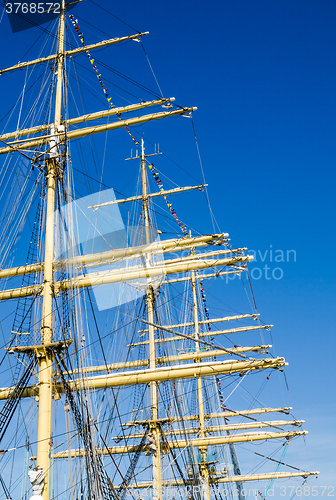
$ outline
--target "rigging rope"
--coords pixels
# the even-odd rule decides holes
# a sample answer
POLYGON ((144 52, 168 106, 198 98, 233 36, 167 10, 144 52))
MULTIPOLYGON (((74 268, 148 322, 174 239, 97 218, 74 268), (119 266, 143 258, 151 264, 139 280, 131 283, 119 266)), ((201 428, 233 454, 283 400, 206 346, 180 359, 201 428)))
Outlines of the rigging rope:
POLYGON ((267 488, 265 493, 265 497, 267 497, 268 492, 271 487, 275 481, 277 472, 280 470, 281 466, 287 452, 288 446, 289 446, 289 442, 287 440, 286 443, 284 445, 284 449, 281 457, 280 462, 277 467, 274 473, 274 476, 270 482, 267 488))
MULTIPOLYGON (((203 179, 203 183, 206 184, 202 161, 201 157, 195 128, 193 120, 192 115, 190 116, 194 135, 196 146, 197 151, 200 165, 203 179)), ((216 225, 219 230, 219 226, 216 220, 211 207, 207 187, 205 186, 206 201, 207 201, 209 209, 214 232, 216 232, 216 225)))
POLYGON ((21 116, 22 109, 25 93, 27 81, 28 67, 26 70, 25 77, 24 86, 23 86, 21 102, 18 117, 16 130, 18 131, 19 129, 20 120, 21 116))
POLYGON ((146 52, 143 44, 142 41, 140 41, 141 45, 148 63, 154 78, 160 92, 162 97, 164 97, 162 91, 155 74, 146 52))
MULTIPOLYGON (((234 470, 235 474, 241 475, 241 473, 238 462, 238 456, 237 458, 235 447, 233 443, 229 443, 229 447, 231 456, 232 463, 234 470)), ((215 376, 217 386, 217 390, 222 411, 225 412, 227 408, 226 408, 225 404, 228 398, 229 398, 233 391, 230 394, 225 400, 222 391, 220 378, 217 376, 215 376)), ((207 305, 206 299, 206 295, 203 286, 203 284, 200 280, 199 285, 200 289, 203 308, 204 313, 207 320, 211 319, 210 318, 209 313, 209 309, 207 305)), ((206 325, 209 333, 210 343, 213 344, 214 337, 211 334, 211 326, 209 322, 206 325)), ((241 491, 243 487, 243 482, 237 482, 236 485, 238 492, 240 498, 241 496, 241 491)), ((246 372, 244 376, 240 381, 235 387, 234 390, 235 390, 245 377, 248 372, 246 372)), ((212 358, 216 361, 217 357, 215 356, 212 358)), ((195 275, 199 276, 198 270, 195 275)), ((226 431, 228 435, 230 431, 226 431)), ((224 420, 226 422, 225 417, 224 420)))
POLYGON ((10 394, 9 395, 7 400, 0 413, 0 442, 1 442, 18 405, 24 390, 28 383, 32 374, 32 371, 36 363, 36 358, 37 357, 33 356, 28 366, 10 394))
POLYGON ((135 31, 138 31, 136 32, 140 33, 140 31, 130 25, 112 13, 111 11, 104 8, 99 4, 94 1, 95 0, 90 0, 92 3, 113 17, 121 22, 135 31))
POLYGON ((134 476, 134 472, 142 451, 145 445, 146 440, 149 432, 149 427, 148 425, 143 436, 134 454, 134 456, 132 460, 124 478, 124 482, 122 484, 119 488, 119 491, 121 488, 121 493, 119 498, 120 500, 124 500, 125 497, 127 492, 127 487, 131 478, 134 476))
MULTIPOLYGON (((169 210, 175 219, 183 233, 187 238, 188 234, 188 231, 186 227, 181 220, 177 217, 176 212, 172 205, 169 201, 167 195, 164 195, 163 197, 166 203, 169 210)), ((160 191, 163 192, 164 190, 163 185, 158 172, 154 169, 154 164, 147 165, 151 171, 152 174, 155 181, 158 186, 160 191)))
MULTIPOLYGON (((101 457, 95 451, 90 429, 91 426, 89 413, 86 405, 81 400, 81 405, 86 409, 87 417, 84 421, 84 412, 81 412, 73 396, 64 374, 61 368, 61 364, 66 372, 68 371, 63 358, 59 358, 59 361, 56 365, 70 405, 78 430, 83 442, 86 451, 85 456, 87 464, 87 470, 91 464, 93 476, 97 482, 100 481, 100 486, 104 499, 115 500, 115 496, 112 491, 109 483, 107 474, 103 465, 101 457)), ((89 498, 92 498, 90 490, 89 498)), ((88 486, 90 489, 89 482, 88 482, 88 486)))
MULTIPOLYGON (((91 64, 95 72, 99 82, 100 83, 107 101, 110 108, 114 108, 116 106, 112 103, 112 99, 113 98, 109 97, 108 90, 103 81, 99 72, 99 70, 95 64, 94 65, 94 60, 88 50, 84 51, 88 57, 91 64)), ((70 13, 69 17, 81 42, 83 47, 85 47, 84 38, 84 34, 80 31, 80 27, 78 24, 78 20, 74 18, 75 17, 70 13)), ((127 125, 125 128, 131 138, 136 145, 140 144, 131 133, 127 125)), ((121 114, 117 113, 119 120, 122 120, 121 114)))
MULTIPOLYGON (((31 297, 20 297, 18 300, 12 327, 13 340, 19 340, 18 334, 28 334, 26 340, 26 345, 28 345, 30 335, 32 311, 32 306, 37 296, 31 297)), ((45 199, 46 189, 46 178, 42 183, 40 194, 31 236, 27 254, 26 265, 35 264, 39 262, 38 256, 39 252, 38 250, 40 242, 43 214, 43 207, 45 199)), ((26 287, 31 285, 34 281, 36 282, 36 273, 23 274, 21 287, 26 287)))

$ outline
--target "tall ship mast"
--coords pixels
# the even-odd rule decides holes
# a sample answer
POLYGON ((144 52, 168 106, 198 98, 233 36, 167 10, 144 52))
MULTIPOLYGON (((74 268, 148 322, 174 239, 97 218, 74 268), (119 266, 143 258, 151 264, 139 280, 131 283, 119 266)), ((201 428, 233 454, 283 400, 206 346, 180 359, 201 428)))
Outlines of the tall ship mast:
POLYGON ((246 249, 232 247, 228 233, 211 231, 204 235, 189 227, 171 204, 176 196, 197 196, 208 187, 204 184, 166 188, 167 175, 160 169, 161 151, 148 145, 142 136, 137 139, 133 127, 169 117, 190 117, 197 108, 174 105, 174 99, 163 97, 115 107, 94 53, 99 49, 133 40, 140 43, 145 31, 88 45, 75 16, 62 1, 59 11, 53 54, 0 70, 3 79, 19 70, 41 72, 32 88, 34 100, 26 126, 2 134, 0 153, 6 160, 6 171, 17 170, 23 160, 26 171, 16 187, 19 200, 14 200, 8 186, 15 178, 1 180, 9 196, 4 200, 8 216, 3 225, 1 288, 0 295, 5 341, 2 364, 6 369, 7 382, 0 390, 1 484, 7 498, 54 498, 122 500, 149 497, 157 500, 180 498, 200 500, 247 497, 250 486, 259 498, 266 498, 275 480, 299 479, 301 483, 319 472, 303 470, 283 460, 288 448, 306 433, 288 406, 269 406, 250 394, 260 385, 259 377, 269 380, 273 373, 284 371, 286 359, 271 355, 271 344, 252 340, 261 337, 273 326, 262 322, 255 307, 244 311, 234 307, 210 308, 206 293, 212 284, 220 300, 223 296, 219 286, 224 284, 224 293, 230 296, 228 277, 243 275, 248 284, 248 264, 253 258, 246 249), (138 178, 137 192, 123 195, 102 182, 102 171, 96 184, 92 186, 93 169, 85 176, 90 185, 78 191, 74 185, 80 165, 74 165, 74 149, 86 138, 120 129, 130 139, 133 150, 125 165, 125 178, 136 165, 138 178), (73 78, 78 85, 79 78, 72 65, 78 56, 97 80, 97 87, 106 101, 105 109, 79 115, 71 86, 73 78), (240 452, 241 443, 253 455, 254 466, 240 452), (254 443, 263 443, 266 451, 255 452, 254 443), (246 399, 237 397, 243 386, 246 399))

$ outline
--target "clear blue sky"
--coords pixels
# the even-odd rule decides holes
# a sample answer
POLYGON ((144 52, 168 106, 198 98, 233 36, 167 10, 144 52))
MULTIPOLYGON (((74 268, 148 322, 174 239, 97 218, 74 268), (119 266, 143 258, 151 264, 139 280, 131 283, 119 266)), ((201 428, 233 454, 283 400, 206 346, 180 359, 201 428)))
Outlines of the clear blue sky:
MULTIPOLYGON (((179 104, 198 107, 194 121, 212 208, 221 230, 229 232, 233 246, 247 246, 256 252, 257 260, 250 268, 261 268, 262 278, 252 280, 256 302, 264 322, 274 324, 273 337, 276 353, 285 357, 289 364, 286 372, 296 417, 306 419, 307 443, 312 469, 322 471, 317 485, 335 486, 335 301, 335 265, 325 257, 333 253, 335 248, 336 68, 336 5, 334 1, 291 0, 275 2, 270 0, 190 1, 159 2, 155 0, 118 2, 98 0, 99 4, 136 29, 151 32, 144 40, 144 46, 164 96, 174 96, 179 104), (288 262, 275 263, 275 250, 292 251, 288 262), (277 280, 272 275, 276 267, 280 267, 284 277, 277 280)), ((190 121, 182 118, 158 127, 157 133, 152 125, 141 129, 149 141, 160 142, 160 147, 183 168, 169 162, 167 176, 180 184, 189 184, 202 179, 190 121), (192 173, 193 178, 185 174, 184 170, 192 173)), ((157 88, 140 45, 134 44, 132 62, 122 56, 130 53, 129 45, 119 50, 108 49, 112 66, 153 89, 157 88)), ((2 48, 2 67, 14 64, 23 57, 26 49, 41 32, 35 29, 13 35, 4 16, 0 25, 0 41, 2 48)), ((132 34, 132 30, 86 0, 73 11, 110 36, 132 34)), ((188 206, 176 204, 186 222, 204 233, 212 231, 210 218, 205 202, 194 197, 188 206), (201 215, 195 220, 195 202, 199 206, 201 215)), ((118 168, 109 179, 109 186, 124 189, 121 179, 122 169, 118 168)), ((87 43, 97 41, 97 30, 83 22, 87 43)), ((10 78, 2 76, 0 80, 1 94, 6 94, 10 78)), ((114 100, 118 105, 124 102, 115 89, 114 100)), ((127 142, 127 152, 120 153, 120 158, 127 156, 132 146, 127 142)), ((0 113, 8 111, 4 102, 0 113)), ((256 269, 254 277, 261 275, 256 269)), ((114 145, 107 151, 112 154, 114 145)))

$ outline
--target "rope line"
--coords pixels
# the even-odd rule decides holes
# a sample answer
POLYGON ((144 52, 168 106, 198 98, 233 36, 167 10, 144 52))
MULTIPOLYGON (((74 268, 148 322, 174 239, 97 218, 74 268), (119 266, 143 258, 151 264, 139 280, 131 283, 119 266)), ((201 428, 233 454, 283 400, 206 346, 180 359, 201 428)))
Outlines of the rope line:
MULTIPOLYGON (((112 110, 115 106, 112 102, 112 98, 108 95, 108 87, 105 86, 98 68, 94 63, 94 59, 88 50, 84 51, 88 57, 91 64, 95 72, 99 82, 100 83, 109 106, 112 110)), ((80 25, 79 27, 78 20, 70 13, 69 17, 73 25, 83 47, 85 47, 84 39, 84 35, 80 30, 80 25)), ((131 133, 127 125, 125 128, 131 138, 136 145, 140 144, 131 133)), ((117 113, 119 120, 122 120, 121 114, 117 113)))

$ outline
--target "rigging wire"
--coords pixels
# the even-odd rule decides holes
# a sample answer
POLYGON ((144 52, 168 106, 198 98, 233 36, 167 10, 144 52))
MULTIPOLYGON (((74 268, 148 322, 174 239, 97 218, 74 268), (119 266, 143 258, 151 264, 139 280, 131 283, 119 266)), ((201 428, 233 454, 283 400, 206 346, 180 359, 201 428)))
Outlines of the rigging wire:
MULTIPOLYGON (((103 346, 99 329, 95 312, 94 310, 89 287, 87 289, 88 295, 91 308, 91 310, 94 320, 94 322, 98 336, 100 346, 107 372, 108 374, 110 370, 109 370, 105 353, 103 346)), ((111 390, 114 403, 114 408, 116 409, 121 429, 122 429, 123 436, 125 440, 125 437, 124 428, 123 428, 119 410, 118 406, 115 392, 113 387, 112 386, 111 390)), ((130 453, 128 453, 129 459, 132 464, 132 460, 130 454, 130 453)), ((136 321, 134 328, 135 328, 137 323, 136 321)), ((126 359, 127 361, 127 356, 126 359)))
POLYGON ((28 68, 26 68, 24 84, 22 92, 22 95, 20 107, 18 117, 16 130, 19 130, 19 127, 21 115, 24 98, 26 87, 27 80, 28 68))
MULTIPOLYGON (((1 122, 10 112, 11 114, 7 122, 3 127, 3 132, 4 132, 15 109, 18 104, 20 98, 22 94, 23 93, 20 93, 18 101, 2 116, 1 117, 1 122)), ((34 88, 39 79, 43 77, 43 74, 41 74, 31 85, 27 90, 26 92, 28 95, 28 92, 34 88)))
MULTIPOLYGON (((190 117, 192 125, 193 132, 198 156, 203 180, 203 184, 206 184, 205 178, 202 161, 199 148, 195 127, 192 115, 190 117)), ((220 232, 219 227, 219 226, 216 220, 211 207, 208 192, 207 186, 205 186, 204 190, 206 199, 210 213, 212 223, 214 232, 216 231, 216 226, 220 232)))
POLYGON ((112 16, 114 18, 118 20, 135 31, 139 33, 140 33, 140 31, 136 29, 112 13, 111 11, 106 9, 99 4, 94 1, 95 0, 90 0, 91 2, 92 3, 101 9, 105 12, 112 16))
POLYGON ((161 96, 164 97, 163 93, 162 92, 161 88, 158 81, 151 64, 145 49, 143 44, 141 39, 140 41, 141 45, 148 63, 151 70, 153 76, 160 92, 161 96))

